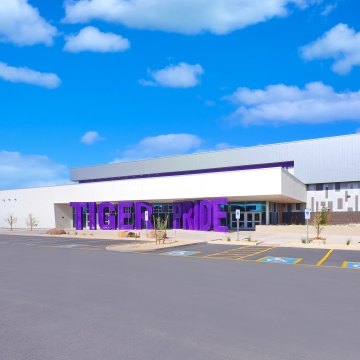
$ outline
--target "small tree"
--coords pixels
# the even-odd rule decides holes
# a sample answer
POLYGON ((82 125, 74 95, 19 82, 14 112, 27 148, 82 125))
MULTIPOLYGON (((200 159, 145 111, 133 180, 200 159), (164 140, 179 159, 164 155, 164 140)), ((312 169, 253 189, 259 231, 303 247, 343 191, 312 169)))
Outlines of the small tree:
POLYGON ((36 227, 38 226, 38 222, 37 218, 33 216, 34 215, 30 213, 26 219, 26 223, 28 227, 30 227, 31 232, 35 226, 36 227))
POLYGON ((316 239, 321 239, 320 236, 321 233, 325 226, 328 224, 329 220, 329 209, 325 207, 322 207, 320 212, 315 213, 313 221, 313 225, 315 229, 316 233, 316 239))
POLYGON ((12 214, 10 214, 4 219, 10 226, 12 232, 13 229, 13 225, 17 222, 17 218, 12 214))
POLYGON ((154 229, 155 232, 156 244, 159 240, 159 244, 162 238, 163 242, 164 244, 167 235, 166 233, 168 220, 168 216, 167 214, 165 219, 162 219, 159 215, 156 219, 154 215, 153 217, 154 229))

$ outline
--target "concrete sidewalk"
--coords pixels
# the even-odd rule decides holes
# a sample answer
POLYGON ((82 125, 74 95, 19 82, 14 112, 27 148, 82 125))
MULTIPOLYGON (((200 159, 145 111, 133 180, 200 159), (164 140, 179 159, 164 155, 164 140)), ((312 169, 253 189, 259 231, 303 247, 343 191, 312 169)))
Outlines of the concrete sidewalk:
MULTIPOLYGON (((302 242, 306 237, 306 226, 298 225, 279 225, 277 226, 258 226, 256 231, 243 231, 239 232, 239 241, 237 241, 237 232, 222 233, 214 232, 207 232, 184 230, 168 230, 165 244, 155 244, 155 240, 146 236, 146 230, 135 231, 140 234, 140 238, 135 240, 145 241, 143 244, 123 245, 110 245, 109 249, 117 251, 145 251, 197 243, 207 242, 211 244, 266 245, 285 247, 314 248, 339 249, 360 250, 360 225, 326 226, 321 235, 326 238, 326 242, 319 240, 313 241, 307 245, 302 242)), ((16 229, 12 230, 4 228, 0 228, 0 234, 32 236, 37 236, 90 239, 119 240, 124 239, 128 240, 133 238, 124 237, 120 235, 124 232, 100 230, 93 231, 87 230, 77 231, 73 229, 66 229, 67 235, 50 235, 46 234, 47 229, 35 229, 31 231, 27 229, 16 229)), ((309 226, 309 237, 314 237, 314 230, 312 226, 309 226)))

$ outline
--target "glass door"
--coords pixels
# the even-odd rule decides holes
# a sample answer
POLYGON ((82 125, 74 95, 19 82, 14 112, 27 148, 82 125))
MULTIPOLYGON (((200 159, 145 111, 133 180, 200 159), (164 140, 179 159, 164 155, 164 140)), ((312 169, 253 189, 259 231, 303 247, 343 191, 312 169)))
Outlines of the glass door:
MULTIPOLYGON (((235 212, 231 212, 231 229, 237 229, 237 225, 236 212, 234 211, 235 212)), ((245 214, 244 213, 240 213, 239 228, 240 229, 244 229, 245 225, 245 220, 244 222, 245 216, 245 214)))
POLYGON ((261 212, 248 212, 244 215, 246 215, 246 229, 252 230, 255 229, 256 225, 261 225, 261 219, 262 215, 261 212))
POLYGON ((250 213, 246 213, 246 228, 249 229, 253 229, 254 227, 254 213, 248 212, 250 213))
POLYGON ((255 229, 256 225, 261 225, 262 221, 262 213, 260 212, 257 212, 253 213, 254 217, 253 216, 254 222, 254 227, 255 229))

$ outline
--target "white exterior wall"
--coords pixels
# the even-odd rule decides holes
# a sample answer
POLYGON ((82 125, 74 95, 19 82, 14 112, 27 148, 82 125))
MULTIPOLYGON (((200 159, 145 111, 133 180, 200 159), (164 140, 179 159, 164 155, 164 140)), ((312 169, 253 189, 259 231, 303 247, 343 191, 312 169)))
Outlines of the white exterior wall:
MULTIPOLYGON (((84 202, 121 201, 125 200, 136 201, 165 201, 224 197, 235 200, 263 200, 287 202, 306 202, 306 190, 303 184, 286 171, 280 168, 254 170, 164 177, 90 183, 27 189, 9 190, 0 191, 0 227, 8 226, 4 220, 10 212, 19 219, 14 227, 21 228, 26 228, 26 218, 30 212, 39 220, 39 228, 50 228, 55 227, 55 209, 54 204, 67 204, 71 202, 84 202)), ((57 219, 63 222, 59 225, 66 227, 70 226, 71 213, 68 207, 57 207, 57 219)))
POLYGON ((316 184, 312 184, 308 186, 307 197, 307 206, 313 210, 311 211, 320 211, 323 205, 324 206, 333 210, 330 211, 342 212, 353 211, 360 211, 360 182, 351 182, 347 183, 340 183, 340 189, 336 191, 335 183, 323 184, 323 190, 316 190, 316 184), (338 206, 342 204, 342 206, 338 206))

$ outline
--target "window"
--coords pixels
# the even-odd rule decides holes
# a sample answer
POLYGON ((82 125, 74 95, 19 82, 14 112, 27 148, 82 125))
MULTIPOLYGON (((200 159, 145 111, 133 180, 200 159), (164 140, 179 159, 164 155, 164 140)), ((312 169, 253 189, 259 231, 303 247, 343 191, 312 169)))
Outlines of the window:
POLYGON ((301 208, 299 203, 297 203, 296 206, 296 210, 299 211, 301 210, 301 208))
POLYGON ((343 200, 342 198, 338 198, 337 201, 337 206, 338 210, 342 210, 343 208, 343 200))
POLYGON ((322 191, 323 189, 323 184, 316 184, 316 191, 322 191))
POLYGON ((339 192, 340 190, 340 183, 335 183, 335 191, 339 192))

